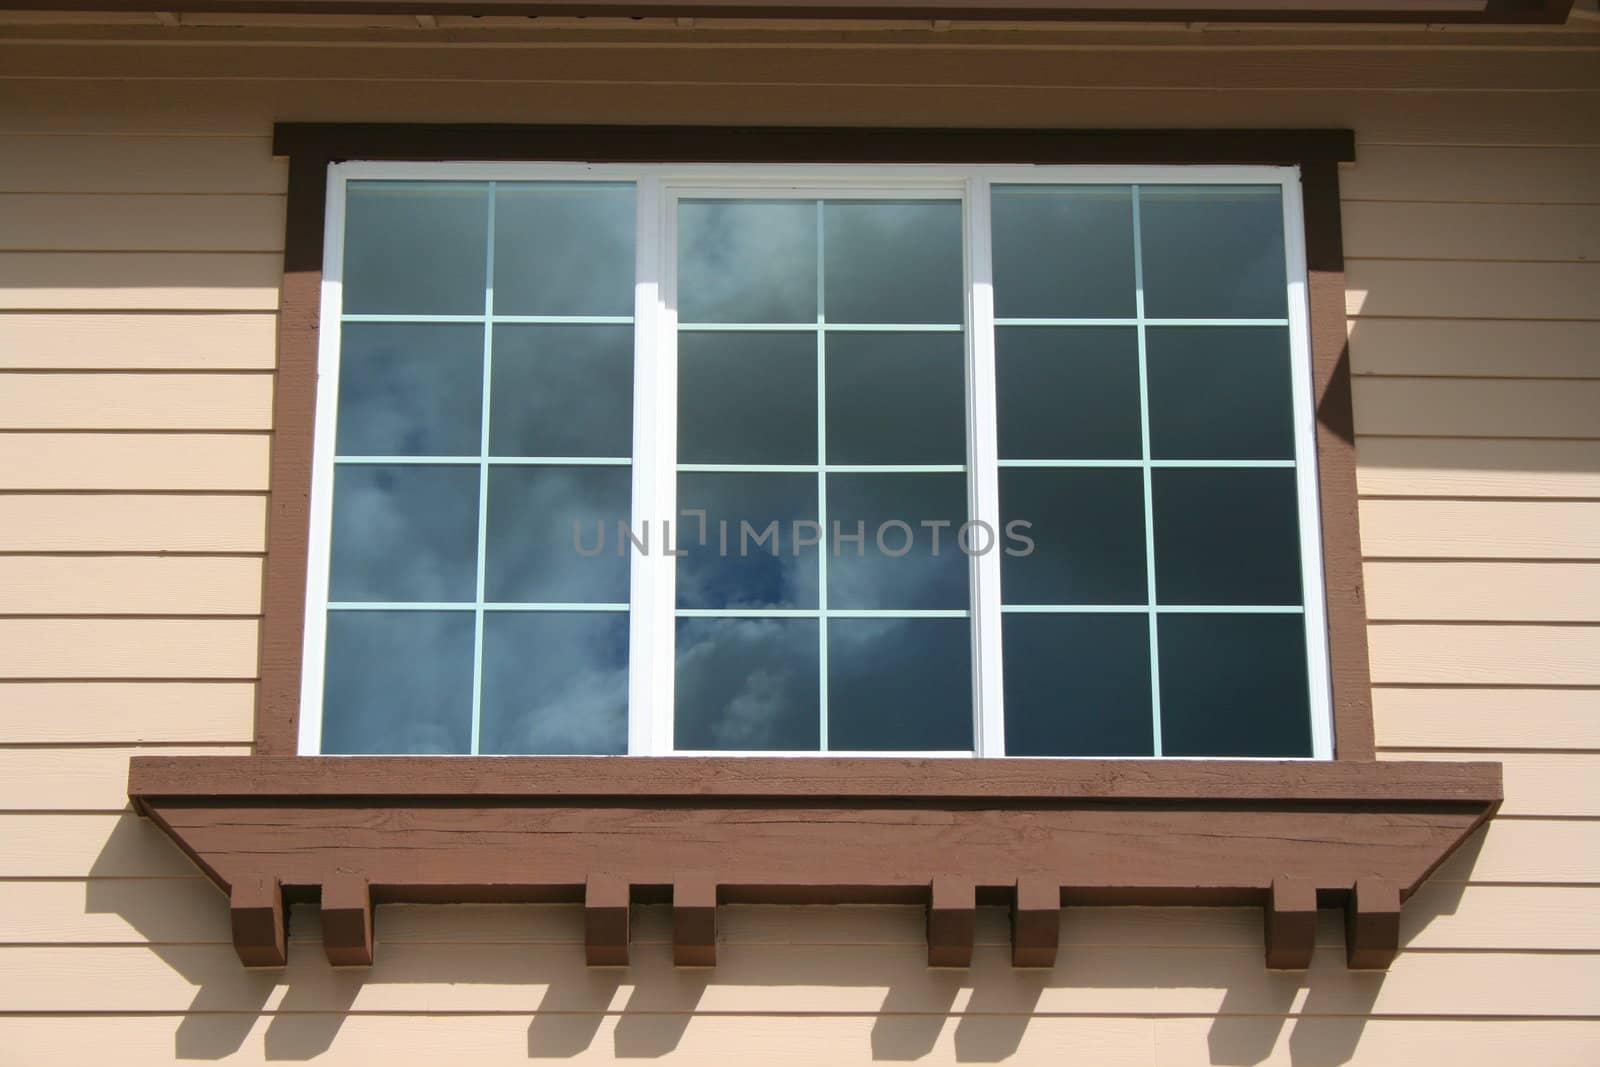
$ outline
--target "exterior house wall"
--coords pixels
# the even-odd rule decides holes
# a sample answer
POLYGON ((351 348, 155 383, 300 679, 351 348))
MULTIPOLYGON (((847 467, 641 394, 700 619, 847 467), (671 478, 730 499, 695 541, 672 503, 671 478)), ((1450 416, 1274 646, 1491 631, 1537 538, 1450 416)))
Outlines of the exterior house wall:
POLYGON ((1600 1054, 1600 314, 1600 22, 1543 32, 971 31, 702 28, 451 29, 270 26, 158 30, 129 15, 122 25, 15 21, 0 28, 0 1047, 15 1064, 222 1058, 409 1064, 676 1056, 685 1062, 1038 1061, 1114 1064, 1411 1062, 1582 1064, 1600 1054), (225 900, 164 837, 126 810, 126 759, 137 752, 246 753, 250 745, 286 168, 268 151, 274 120, 1354 128, 1360 161, 1342 172, 1363 535, 1379 756, 1504 761, 1507 799, 1499 817, 1440 870, 1405 910, 1401 955, 1388 974, 1347 972, 1331 915, 1309 975, 1265 972, 1258 910, 1066 908, 1059 966, 1046 976, 1011 970, 1002 912, 982 914, 971 972, 929 971, 918 909, 724 907, 720 965, 711 972, 673 970, 667 916, 641 908, 629 971, 584 968, 578 910, 563 906, 383 907, 371 972, 328 969, 311 912, 296 915, 286 972, 246 973, 233 955, 225 900))

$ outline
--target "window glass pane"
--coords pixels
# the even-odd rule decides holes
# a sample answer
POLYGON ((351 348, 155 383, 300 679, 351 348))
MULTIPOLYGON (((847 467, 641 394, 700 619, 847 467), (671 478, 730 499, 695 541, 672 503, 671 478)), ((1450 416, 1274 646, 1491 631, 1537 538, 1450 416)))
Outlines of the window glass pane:
POLYGON ((626 466, 497 466, 489 470, 485 599, 496 602, 585 603, 625 603, 628 599, 629 559, 618 542, 619 524, 631 521, 630 504, 631 472, 626 466))
POLYGON ((484 615, 480 749, 482 753, 592 754, 622 754, 627 752, 628 616, 623 612, 493 612, 484 615))
POLYGON ((871 201, 828 201, 824 208, 825 271, 824 276, 826 320, 831 323, 897 323, 912 324, 961 323, 964 319, 962 243, 962 208, 958 201, 871 201))
POLYGON ((682 608, 818 608, 817 529, 817 478, 811 473, 737 473, 682 473, 678 481, 679 520, 673 524, 675 547, 686 554, 677 560, 677 605, 682 608), (692 511, 705 511, 703 523, 692 511))
POLYGON ((349 324, 343 327, 339 371, 336 452, 345 456, 425 455, 442 456, 478 455, 481 442, 480 418, 482 397, 483 328, 475 324, 418 324, 349 324))
POLYGON ((814 201, 779 202, 686 200, 680 203, 678 218, 678 318, 681 323, 792 323, 817 321, 817 209, 814 201))
POLYGON ((1001 564, 1003 602, 1009 604, 1131 604, 1148 602, 1142 471, 1135 468, 1093 469, 1004 468, 999 472, 1000 505, 1004 548, 1001 564), (1012 522, 1030 522, 1030 527, 1011 527, 1012 522), (1019 536, 1032 539, 1032 552, 1019 536))
POLYGON ((324 664, 322 752, 330 754, 458 754, 470 751, 474 628, 472 611, 334 611, 328 613, 324 664))
POLYGON ((633 327, 605 325, 499 325, 495 327, 493 343, 490 450, 496 456, 584 457, 629 457, 632 451, 633 327))
POLYGON ((1286 315, 1286 274, 1281 189, 1277 186, 1202 186, 1146 185, 1140 187, 1140 214, 1145 315, 1153 317, 1182 318, 1278 318, 1286 315))
POLYGON ((1157 598, 1162 604, 1215 604, 1298 605, 1302 602, 1295 470, 1290 468, 1228 469, 1178 468, 1152 471, 1157 598))
POLYGON ((1085 186, 1001 185, 992 191, 992 232, 995 314, 1001 318, 1131 318, 1136 314, 1131 192, 1128 186, 1085 186))
POLYGON ((1003 459, 1138 459, 1142 451, 1137 330, 1131 327, 1003 327, 996 330, 999 456, 1003 459))
POLYGON ((343 311, 347 314, 480 314, 484 313, 487 252, 488 188, 486 184, 457 182, 353 182, 347 184, 345 253, 343 267, 343 311))
POLYGON ((495 196, 495 314, 582 316, 632 315, 634 310, 635 238, 635 194, 632 185, 588 183, 498 183, 495 196))
POLYGON ((1158 628, 1161 687, 1163 750, 1169 756, 1256 756, 1303 757, 1312 755, 1304 619, 1300 614, 1245 614, 1211 615, 1168 614, 1160 617, 1158 628))
POLYGON ((1246 327, 1152 328, 1146 332, 1151 448, 1154 458, 1199 459, 1294 459, 1293 408, 1288 330, 1274 327, 1246 327))
MULTIPOLYGON (((827 506, 829 519, 828 602, 831 609, 966 609, 969 604, 969 562, 958 543, 958 533, 967 519, 966 475, 958 473, 830 473, 827 478, 827 506), (940 539, 935 552, 934 534, 940 539)), ((990 542, 976 527, 967 534, 976 551, 990 542)))
POLYGON ((828 748, 837 751, 972 751, 973 725, 970 625, 967 618, 836 618, 828 620, 828 748))
POLYGON ((961 333, 834 333, 827 336, 827 457, 830 464, 965 464, 965 343, 961 333))
POLYGON ((686 618, 677 620, 674 718, 675 746, 681 750, 815 751, 820 745, 818 619, 771 619, 686 618))
POLYGON ((737 463, 814 464, 817 460, 817 343, 813 332, 683 332, 679 334, 678 460, 684 463, 737 463))
POLYGON ((335 601, 473 601, 475 592, 478 506, 478 467, 459 465, 338 465, 335 475, 329 598, 335 601))
POLYGON ((1153 754, 1148 614, 1006 613, 1002 624, 1003 644, 1006 753, 1015 756, 1148 756, 1153 754))

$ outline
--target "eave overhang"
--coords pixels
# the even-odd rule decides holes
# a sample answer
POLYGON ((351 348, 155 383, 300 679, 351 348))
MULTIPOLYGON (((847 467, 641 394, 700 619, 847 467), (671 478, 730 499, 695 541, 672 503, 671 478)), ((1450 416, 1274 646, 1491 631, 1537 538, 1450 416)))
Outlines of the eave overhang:
POLYGON ((155 5, 148 0, 4 0, 0 10, 99 11, 164 11, 201 14, 388 15, 659 18, 696 18, 804 20, 940 20, 1026 22, 1202 22, 1392 24, 1559 24, 1565 22, 1575 0, 1235 0, 1219 3, 1214 0, 183 0, 155 5))
POLYGON ((1020 966, 1053 966, 1060 908, 1077 904, 1262 906, 1268 967, 1294 969, 1310 965, 1318 907, 1345 907, 1349 965, 1384 968, 1398 949, 1400 905, 1498 807, 1503 796, 1500 764, 1429 762, 596 758, 138 757, 132 761, 129 792, 137 810, 161 826, 231 900, 236 947, 247 966, 284 963, 286 902, 320 900, 325 948, 335 965, 371 963, 374 904, 388 902, 583 901, 590 963, 627 963, 629 901, 670 900, 674 906, 676 959, 687 966, 715 963, 715 906, 732 902, 897 902, 927 906, 931 964, 961 966, 970 960, 977 904, 1006 904, 1013 910, 1013 961, 1020 966))

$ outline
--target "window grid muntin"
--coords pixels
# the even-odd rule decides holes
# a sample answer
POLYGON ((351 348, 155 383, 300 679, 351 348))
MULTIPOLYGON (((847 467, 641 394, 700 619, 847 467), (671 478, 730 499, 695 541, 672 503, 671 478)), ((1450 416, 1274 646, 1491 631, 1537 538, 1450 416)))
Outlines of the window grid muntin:
MULTIPOLYGON (((632 467, 633 457, 599 456, 496 456, 490 451, 494 340, 497 325, 635 325, 635 315, 536 315, 496 314, 494 302, 495 283, 497 179, 483 181, 486 188, 485 290, 482 314, 383 314, 342 312, 338 315, 341 331, 344 324, 462 324, 482 327, 482 380, 480 402, 480 444, 478 455, 339 455, 335 444, 330 460, 333 468, 370 465, 401 466, 476 466, 478 470, 475 593, 473 601, 324 601, 324 611, 472 612, 474 617, 470 737, 469 755, 480 755, 485 616, 496 613, 628 613, 631 605, 617 602, 491 601, 486 598, 489 476, 492 467, 542 466, 632 467)), ((338 378, 332 377, 330 391, 337 398, 338 378)), ((317 707, 321 710, 321 690, 319 686, 317 707)), ((319 713, 318 748, 321 737, 319 713)))
MULTIPOLYGON (((1320 565, 1320 531, 1317 509, 1314 450, 1308 450, 1302 409, 1311 385, 1303 378, 1310 354, 1304 348, 1307 329, 1303 284, 1296 281, 1304 272, 1297 181, 1262 182, 1257 178, 1247 184, 1277 185, 1281 192, 1286 251, 1285 270, 1289 295, 1285 317, 1146 317, 1140 191, 1149 181, 1126 181, 1131 197, 1135 317, 994 317, 989 327, 996 335, 1001 327, 1132 327, 1137 335, 1140 459, 1059 459, 997 458, 1000 469, 1098 469, 1139 468, 1142 474, 1147 604, 1005 604, 1003 585, 999 592, 1001 614, 1148 614, 1153 758, 1163 758, 1158 619, 1165 614, 1294 614, 1305 616, 1308 698, 1311 726, 1311 755, 1312 759, 1331 758, 1331 704, 1327 695, 1325 630, 1320 565), (1224 469, 1294 468, 1297 474, 1296 491, 1302 601, 1301 605, 1166 605, 1159 602, 1156 578, 1152 471, 1165 468, 1224 469), (1295 420, 1293 459, 1158 459, 1152 456, 1146 339, 1148 329, 1165 327, 1275 327, 1287 330, 1295 420)), ((1041 177, 1031 182, 994 179, 982 192, 992 197, 994 185, 1075 185, 1092 183, 1041 177)), ((1176 173, 1163 185, 1203 184, 1176 173)), ((991 416, 999 422, 998 403, 991 416)))
MULTIPOLYGON (((1305 616, 1314 759, 1332 758, 1332 710, 1329 689, 1325 591, 1322 584, 1320 507, 1310 375, 1309 314, 1298 168, 1253 166, 982 165, 957 168, 916 165, 620 165, 485 163, 353 163, 331 166, 322 290, 324 321, 340 319, 344 192, 348 180, 548 180, 633 181, 639 190, 637 294, 635 317, 556 317, 550 321, 635 324, 636 383, 658 379, 674 395, 664 403, 667 421, 675 420, 675 369, 641 358, 657 342, 648 326, 655 320, 674 335, 670 308, 657 315, 645 296, 669 291, 672 200, 666 187, 694 188, 694 195, 717 195, 706 184, 707 176, 719 179, 731 195, 796 194, 804 181, 824 182, 828 198, 871 198, 886 195, 880 184, 892 184, 894 196, 964 197, 970 218, 981 198, 986 209, 991 184, 1095 185, 1100 184, 1184 185, 1275 184, 1282 189, 1289 299, 1287 319, 1144 319, 1145 326, 1288 325, 1294 398, 1294 461, 1243 461, 1238 466, 1291 466, 1296 469, 1305 616), (658 267, 649 270, 647 242, 657 255, 658 267)), ((325 630, 328 601, 316 599, 317 584, 326 582, 331 514, 331 412, 326 388, 319 393, 311 516, 313 535, 307 569, 313 592, 307 603, 306 646, 300 737, 302 751, 317 751, 320 734, 321 636, 325 630)), ((666 664, 655 663, 646 676, 631 670, 629 692, 629 751, 635 754, 670 752, 672 673, 669 631, 666 664), (645 723, 634 718, 642 708, 649 714, 645 723)), ((970 312, 969 352, 984 349, 976 333, 988 331, 991 372, 993 331, 997 325, 1137 325, 1127 319, 1028 320, 995 318, 970 312)), ((676 471, 657 481, 666 483, 645 496, 638 491, 645 472, 635 446, 633 508, 636 520, 654 503, 656 512, 672 514, 676 471)), ((637 621, 640 606, 671 599, 670 571, 665 595, 660 590, 661 568, 650 571, 634 561, 632 607, 637 621)), ((975 677, 975 716, 980 720, 979 739, 1000 731, 999 700, 982 700, 975 677)), ((324 381, 337 381, 338 331, 323 331, 318 349, 324 381)), ((981 241, 967 229, 968 307, 983 303, 972 296, 982 279, 972 272, 981 241)), ((630 645, 630 663, 659 656, 658 639, 645 646, 636 639, 630 645)), ((1026 466, 1120 466, 1117 460, 1021 462, 1026 466)), ((674 434, 638 436, 647 389, 636 388, 635 442, 674 434)), ((1156 460, 1148 466, 1233 466, 1231 462, 1156 460)), ((398 316, 399 321, 479 321, 479 316, 398 316)), ((986 599, 998 599, 998 581, 981 582, 975 567, 974 580, 986 599)), ((1200 606, 1156 606, 1160 613, 1211 610, 1200 606)), ((974 656, 974 675, 1000 662, 974 656)), ((382 321, 384 317, 353 315, 347 321, 382 321)), ((987 413, 973 412, 973 420, 996 417, 992 405, 987 413)), ((541 321, 536 317, 505 317, 497 321, 541 321)), ((1038 605, 1018 605, 1004 610, 1032 611, 1038 605)), ((861 755, 915 755, 919 753, 870 752, 861 755)), ((705 755, 760 755, 721 751, 705 755)), ((1186 759, 1299 757, 1190 757, 1186 759)), ((969 470, 969 488, 979 475, 969 470)), ((1262 611, 1292 610, 1268 605, 1262 611)))
MULTIPOLYGON (((915 190, 892 186, 876 189, 826 187, 779 197, 783 190, 673 188, 667 202, 673 237, 666 252, 672 276, 671 325, 665 332, 672 361, 676 365, 677 339, 686 333, 813 333, 816 337, 816 464, 674 463, 671 479, 676 514, 678 474, 692 473, 815 473, 817 477, 817 519, 823 538, 817 549, 818 608, 812 609, 776 608, 683 608, 677 604, 675 586, 671 600, 671 621, 657 645, 668 649, 668 661, 675 659, 676 620, 685 618, 814 619, 818 620, 819 730, 816 750, 779 750, 776 754, 797 756, 850 755, 885 756, 934 755, 957 757, 977 754, 979 731, 975 723, 972 747, 964 750, 896 750, 849 752, 828 748, 828 620, 833 619, 916 619, 973 618, 971 590, 968 609, 841 609, 828 607, 828 557, 833 539, 827 511, 827 474, 961 473, 967 476, 970 491, 971 430, 967 428, 967 464, 831 464, 827 461, 826 344, 829 333, 959 333, 970 337, 969 312, 963 307, 961 323, 837 323, 826 320, 826 272, 825 203, 839 199, 871 200, 891 197, 957 201, 964 209, 968 200, 962 186, 915 190), (685 201, 753 199, 757 192, 767 199, 794 202, 810 201, 814 208, 817 261, 815 277, 817 314, 814 322, 676 322, 679 206, 685 201)), ((675 689, 667 695, 669 718, 665 731, 666 751, 679 755, 760 755, 759 750, 682 750, 675 744, 675 689)), ((666 430, 676 446, 676 424, 666 430)))

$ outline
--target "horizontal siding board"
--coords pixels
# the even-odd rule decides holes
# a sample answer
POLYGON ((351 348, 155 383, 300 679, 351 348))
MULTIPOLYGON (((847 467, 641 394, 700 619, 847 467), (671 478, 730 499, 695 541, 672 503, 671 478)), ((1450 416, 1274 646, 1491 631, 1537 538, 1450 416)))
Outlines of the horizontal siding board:
POLYGON ((1600 770, 1600 752, 1486 752, 1468 754, 1454 751, 1433 752, 1409 749, 1396 752, 1379 751, 1379 759, 1459 761, 1465 759, 1485 759, 1500 762, 1503 768, 1505 799, 1499 813, 1508 816, 1575 817, 1600 818, 1600 794, 1593 787, 1600 770))
POLYGON ((1265 88, 1258 90, 1139 90, 1065 87, 975 88, 940 95, 938 115, 929 114, 929 94, 940 89, 917 86, 862 87, 823 85, 658 85, 643 93, 635 84, 572 85, 554 93, 548 85, 290 80, 231 81, 126 81, 111 79, 72 81, 43 78, 10 80, 0 108, 0 132, 19 133, 257 134, 285 115, 301 121, 371 121, 373 116, 401 116, 409 122, 640 123, 1121 127, 1160 125, 1168 127, 1353 127, 1363 141, 1389 143, 1596 146, 1600 141, 1600 93, 1473 92, 1469 108, 1455 93, 1265 88))
POLYGON ((1575 818, 1496 818, 1478 831, 1436 870, 1431 882, 1518 883, 1556 883, 1600 885, 1600 821, 1575 818))
POLYGON ((262 495, 96 494, 76 495, 54 494, 0 493, 0 552, 262 552, 265 547, 266 500, 262 495))
POLYGON ((137 746, 50 748, 0 748, 0 811, 115 811, 127 806, 127 768, 129 758, 136 755, 248 755, 249 745, 212 745, 208 746, 166 746, 145 749, 137 746))
POLYGON ((281 194, 287 186, 287 161, 272 157, 270 134, 257 133, 212 137, 155 137, 134 135, 0 134, 0 191, 11 193, 182 194, 281 194))
POLYGON ((85 743, 120 744, 148 742, 250 743, 253 739, 254 684, 243 682, 0 682, 0 737, 11 743, 85 743))
POLYGON ((388 944, 358 981, 332 970, 314 946, 298 945, 285 972, 248 972, 229 946, 112 947, 108 946, 0 947, 0 967, 30 976, 9 1005, 11 1012, 84 1010, 84 985, 91 982, 98 1010, 177 1012, 202 996, 209 1011, 252 1011, 284 1005, 348 1004, 353 1011, 517 1011, 542 1002, 570 1011, 634 1010, 715 1012, 878 1011, 892 989, 897 1012, 962 1011, 978 997, 985 1012, 1216 1012, 1227 998, 1228 1012, 1282 1014, 1311 1006, 1319 1012, 1456 1016, 1486 1013, 1556 1017, 1593 1014, 1591 991, 1600 975, 1600 954, 1403 953, 1386 975, 1347 971, 1342 949, 1320 948, 1308 975, 1267 972, 1258 948, 1219 949, 1088 947, 1062 954, 1056 969, 1042 976, 1013 970, 1006 948, 980 945, 967 973, 927 968, 925 946, 725 946, 704 982, 676 979, 667 945, 637 946, 624 988, 586 975, 581 947, 552 945, 531 953, 526 946, 388 944))
POLYGON ((1365 436, 1357 439, 1357 491, 1368 496, 1429 496, 1519 498, 1600 498, 1600 440, 1505 440, 1437 439, 1365 436))
POLYGON ((1356 430, 1360 434, 1398 436, 1600 438, 1600 381, 1528 381, 1477 379, 1359 377, 1353 383, 1356 430))
POLYGON ((31 555, 0 557, 0 615, 251 615, 260 613, 262 589, 262 560, 248 557, 96 557, 31 555))
POLYGON ((1575 261, 1600 259, 1600 205, 1432 204, 1354 201, 1343 206, 1346 256, 1359 259, 1376 258, 1474 260, 1575 261))
POLYGON ((1600 622, 1600 563, 1410 562, 1368 561, 1364 567, 1368 618, 1380 620, 1577 622, 1600 622))
POLYGON ((232 946, 228 899, 213 883, 203 879, 124 879, 102 878, 89 881, 52 881, 0 882, 0 946, 24 943, 212 944, 232 946))
POLYGON ((1419 319, 1357 319, 1350 324, 1350 360, 1354 375, 1467 376, 1526 378, 1600 378, 1600 322, 1419 319))
POLYGON ((1594 176, 1600 172, 1600 148, 1546 147, 1478 147, 1369 144, 1361 146, 1357 163, 1341 167, 1341 195, 1347 200, 1474 202, 1494 204, 1513 203, 1600 203, 1594 176))
POLYGON ((776 1067, 812 1067, 820 1056, 841 1067, 907 1059, 931 1065, 1003 1061, 1092 1064, 1119 1067, 1215 1062, 1218 1055, 1267 1067, 1344 1062, 1352 1056, 1377 1063, 1447 1062, 1468 1067, 1524 1062, 1550 1067, 1590 1067, 1600 1055, 1600 1022, 1588 1020, 1487 1020, 1234 1016, 1225 1019, 1156 1017, 955 1015, 766 1015, 688 1016, 676 1014, 622 1013, 607 1016, 553 1013, 462 1017, 438 1015, 335 1016, 312 1014, 213 1013, 188 1017, 82 1015, 71 1019, 20 1015, 0 1019, 0 1037, 30 1063, 55 1063, 63 1025, 70 1025, 90 1047, 116 1048, 120 1062, 133 1066, 170 1063, 174 1055, 214 1058, 224 1049, 231 1063, 260 1064, 313 1057, 329 1067, 364 1067, 377 1061, 396 1067, 429 1067, 445 1060, 469 1062, 479 1067, 524 1067, 530 1056, 586 1064, 636 1057, 674 1057, 692 1063, 748 1061, 776 1067))
POLYGON ((72 193, 0 193, 0 250, 103 251, 165 252, 170 251, 281 252, 284 238, 284 198, 280 195, 175 195, 171 194, 111 195, 72 193))
POLYGON ((32 313, 0 313, 0 369, 97 370, 271 370, 275 364, 277 316, 270 312, 246 313, 32 313))
POLYGON ((1374 720, 1377 745, 1388 748, 1483 749, 1600 749, 1600 689, 1519 689, 1393 688, 1378 686, 1373 690, 1374 720))
MULTIPOLYGON (((751 1060, 776 1067, 811 1067, 820 1060, 846 1067, 893 1058, 941 1065, 967 1061, 977 1054, 990 1061, 1013 1053, 1026 1062, 1082 1062, 1104 1067, 1148 1067, 1155 1045, 1153 1019, 1095 1017, 1022 1021, 1001 1017, 897 1016, 883 1022, 857 1015, 785 1015, 693 1016, 682 1014, 591 1015, 553 1010, 548 1013, 461 1017, 204 1014, 182 1020, 164 1016, 78 1018, 64 1024, 82 1028, 83 1041, 117 1049, 119 1061, 135 1067, 183 1058, 228 1056, 230 1062, 252 1064, 313 1058, 336 1067, 382 1063, 402 1067, 464 1061, 479 1067, 525 1067, 530 1057, 582 1064, 613 1063, 618 1059, 670 1057, 690 1064, 751 1060)), ((0 1037, 33 1063, 53 1063, 63 1020, 22 1017, 0 1018, 0 1037)), ((1594 1047, 1580 1031, 1567 1036, 1530 1029, 1521 1040, 1539 1049, 1557 1041, 1594 1047)), ((1413 1045, 1421 1036, 1395 1035, 1388 1040, 1393 1047, 1413 1045)), ((1175 1048, 1189 1044, 1189 1035, 1174 1033, 1170 1039, 1175 1048)), ((1550 1060, 1552 1067, 1581 1062, 1550 1060)))
MULTIPOLYGON (((259 627, 254 619, 104 619, 0 618, 0 679, 201 679, 224 680, 255 678, 259 627)), ((119 770, 117 788, 125 786, 125 775, 119 770)))
POLYGON ((329 1067, 428 1067, 446 1061, 470 1062, 477 1067, 525 1067, 530 1056, 582 1064, 615 1062, 617 1058, 672 1057, 691 1063, 746 1061, 776 1067, 813 1067, 820 1057, 841 1067, 907 1059, 930 1065, 1003 1061, 1094 1064, 1098 1067, 1124 1067, 1247 1060, 1263 1067, 1346 1062, 1351 1056, 1376 1063, 1446 1062, 1467 1067, 1523 1062, 1549 1067, 1590 1067, 1600 1056, 1600 1022, 1574 1019, 1492 1020, 1231 1016, 1220 1022, 1207 1018, 1073 1016, 929 1015, 800 1014, 697 1016, 622 1012, 608 1016, 552 1012, 471 1016, 208 1013, 189 1017, 80 1015, 70 1019, 21 1015, 0 1018, 0 1038, 30 1065, 58 1062, 63 1026, 70 1026, 86 1047, 116 1048, 119 1062, 132 1067, 223 1055, 241 1065, 313 1058, 329 1067))
POLYGON ((215 373, 84 373, 0 372, 0 429, 81 430, 265 430, 271 427, 273 376, 263 372, 215 373))
POLYGON ((0 252, 0 309, 37 310, 181 310, 268 311, 276 309, 283 260, 279 253, 143 252, 0 252))
POLYGON ((0 490, 227 491, 261 491, 267 488, 269 436, 263 434, 0 433, 0 490))
POLYGON ((1600 559, 1600 501, 1462 501, 1373 499, 1360 502, 1361 543, 1364 555, 1369 558, 1402 557, 1552 559, 1600 559))
POLYGON ((1588 50, 1502 51, 1488 67, 1473 53, 1436 50, 1374 50, 1358 58, 1327 49, 1167 50, 1153 63, 1149 48, 1121 49, 1109 43, 1093 48, 1064 49, 963 47, 901 48, 748 48, 675 43, 670 47, 498 47, 412 48, 374 47, 351 42, 299 53, 291 64, 281 46, 238 41, 230 47, 145 44, 90 52, 78 46, 31 43, 11 49, 6 73, 12 78, 202 79, 214 82, 269 79, 346 80, 365 82, 547 84, 726 85, 749 86, 807 84, 869 88, 907 86, 950 87, 1021 86, 1246 89, 1282 88, 1447 90, 1592 91, 1600 88, 1588 50))
POLYGON ((33 878, 200 879, 200 871, 155 824, 128 811, 113 812, 71 813, 0 812, 0 836, 7 844, 0 852, 0 878, 33 878))
POLYGON ((1347 312, 1354 316, 1600 320, 1594 293, 1600 286, 1600 263, 1546 263, 1389 260, 1359 260, 1346 263, 1347 312))
POLYGON ((1382 684, 1581 686, 1600 686, 1600 626, 1386 624, 1369 627, 1368 636, 1372 681, 1382 684))

